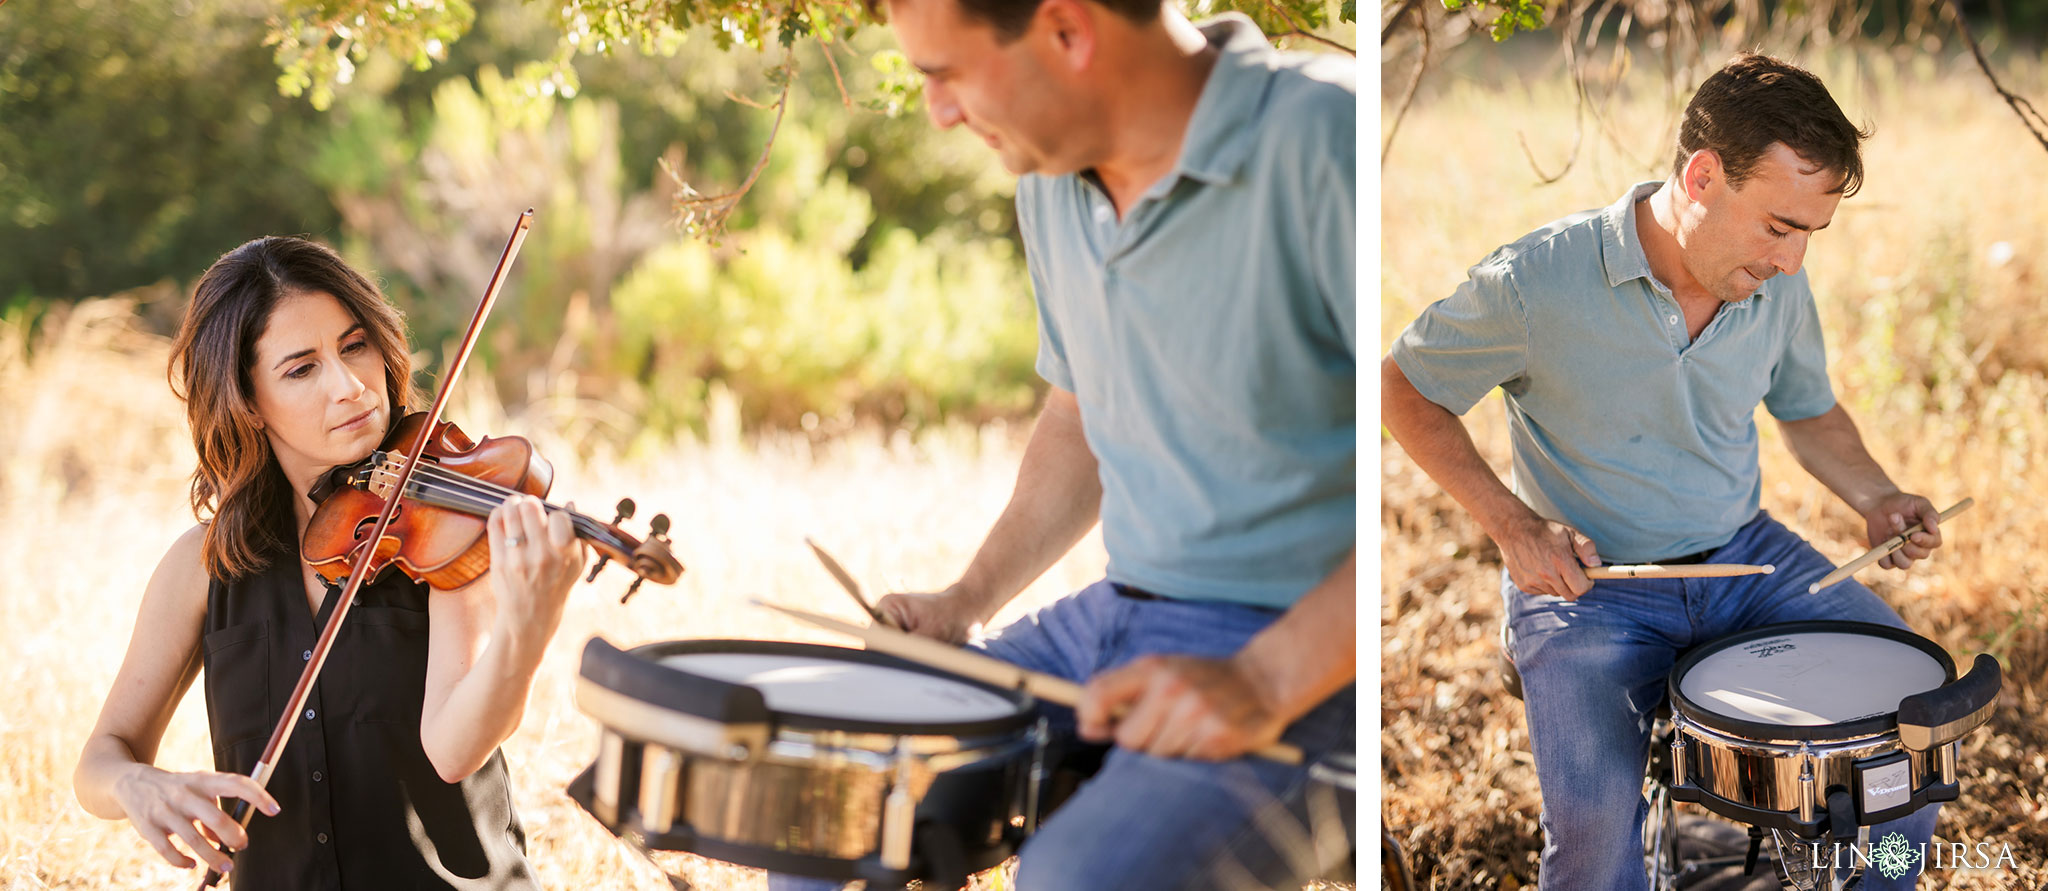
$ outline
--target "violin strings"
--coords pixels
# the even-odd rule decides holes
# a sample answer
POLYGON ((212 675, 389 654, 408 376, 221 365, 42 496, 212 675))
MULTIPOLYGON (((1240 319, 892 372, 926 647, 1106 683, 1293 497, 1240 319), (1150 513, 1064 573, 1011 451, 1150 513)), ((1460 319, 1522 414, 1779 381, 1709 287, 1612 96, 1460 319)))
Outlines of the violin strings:
MULTIPOLYGON (((420 470, 432 481, 437 481, 443 484, 436 492, 464 501, 463 506, 485 512, 501 504, 511 495, 519 493, 507 487, 430 465, 425 465, 420 470)), ((590 537, 599 538, 623 551, 624 545, 605 528, 594 520, 572 511, 570 515, 573 525, 590 537)), ((386 468, 379 468, 378 473, 394 476, 396 472, 386 468)))
MULTIPOLYGON (((502 503, 514 490, 446 470, 421 468, 427 479, 414 479, 415 496, 428 493, 440 496, 453 508, 470 510, 481 516, 502 503)), ((572 524, 584 537, 599 541, 623 551, 628 547, 607 528, 593 520, 571 511, 572 524)), ((388 482, 395 476, 395 471, 381 469, 376 472, 388 482)))
MULTIPOLYGON (((511 495, 520 493, 501 485, 428 464, 422 464, 416 471, 413 483, 421 492, 432 491, 457 502, 453 507, 474 509, 484 513, 502 504, 511 495), (426 486, 426 482, 439 482, 439 487, 426 486)), ((600 523, 570 510, 572 525, 589 538, 597 539, 620 550, 627 550, 626 545, 600 523)), ((380 464, 372 472, 385 482, 394 482, 399 472, 387 464, 380 464)))

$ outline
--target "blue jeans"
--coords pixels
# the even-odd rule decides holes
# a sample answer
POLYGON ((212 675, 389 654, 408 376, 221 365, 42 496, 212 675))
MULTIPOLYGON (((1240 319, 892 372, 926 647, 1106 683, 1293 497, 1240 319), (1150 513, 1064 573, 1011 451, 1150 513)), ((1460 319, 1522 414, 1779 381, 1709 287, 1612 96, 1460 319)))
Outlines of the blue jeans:
MULTIPOLYGON (((1801 538, 1761 512, 1710 558, 1715 563, 1774 564, 1775 574, 1714 579, 1602 580, 1576 602, 1522 592, 1502 573, 1511 655, 1522 678, 1526 712, 1542 796, 1540 889, 1646 889, 1641 836, 1648 805, 1641 792, 1653 717, 1666 695, 1667 678, 1681 650, 1759 625, 1806 620, 1848 620, 1907 628, 1896 612, 1853 578, 1808 595, 1806 588, 1834 567, 1801 538)), ((1931 838, 1939 808, 1931 805, 1904 818, 1869 828, 1872 842, 1898 831, 1915 847, 1931 838)), ((1918 866, 1895 881, 1866 869, 1862 887, 1870 891, 1914 888, 1918 866)))
MULTIPOLYGON (((1120 749, 1111 750, 1100 771, 1042 823, 1022 847, 1015 887, 1027 891, 1300 887, 1351 849, 1350 809, 1335 817, 1310 789, 1310 768, 1322 755, 1355 753, 1356 688, 1347 687, 1292 724, 1282 738, 1304 749, 1304 765, 1288 766, 1248 757, 1221 763, 1156 758, 1120 749)), ((1136 600, 1120 596, 1103 580, 1031 614, 975 645, 1006 662, 1080 682, 1145 654, 1183 654, 1213 658, 1229 657, 1278 616, 1276 612, 1226 604, 1136 600)), ((838 888, 838 882, 770 875, 772 891, 838 888)), ((1072 710, 1042 705, 1055 739, 1074 736, 1072 710)))

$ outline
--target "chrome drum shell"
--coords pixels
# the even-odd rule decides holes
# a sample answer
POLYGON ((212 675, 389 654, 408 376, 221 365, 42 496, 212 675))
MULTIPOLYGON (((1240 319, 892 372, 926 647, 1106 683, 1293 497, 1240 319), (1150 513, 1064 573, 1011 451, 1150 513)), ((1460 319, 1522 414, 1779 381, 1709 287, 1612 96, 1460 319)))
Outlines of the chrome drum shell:
POLYGON ((707 842, 805 856, 852 860, 882 856, 884 816, 900 773, 908 773, 907 793, 912 802, 923 802, 941 773, 956 790, 965 783, 978 790, 974 797, 998 803, 961 828, 964 835, 994 846, 1015 821, 1027 816, 1029 774, 1038 745, 1036 730, 1008 739, 962 740, 904 737, 893 740, 907 752, 924 749, 928 752, 903 759, 871 749, 834 747, 804 733, 782 733, 756 758, 740 761, 636 741, 607 729, 595 769, 598 776, 616 775, 617 816, 609 829, 641 833, 650 848, 693 850, 707 842))
POLYGON ((1936 775, 1934 752, 1913 752, 1904 748, 1896 733, 1822 741, 1750 740, 1726 735, 1674 714, 1673 725, 1684 745, 1674 745, 1674 772, 1688 784, 1719 798, 1761 810, 1797 813, 1800 809, 1808 752, 1811 756, 1815 795, 1810 808, 1825 807, 1825 790, 1832 786, 1855 789, 1854 762, 1904 751, 1908 756, 1911 789, 1921 789, 1936 775))

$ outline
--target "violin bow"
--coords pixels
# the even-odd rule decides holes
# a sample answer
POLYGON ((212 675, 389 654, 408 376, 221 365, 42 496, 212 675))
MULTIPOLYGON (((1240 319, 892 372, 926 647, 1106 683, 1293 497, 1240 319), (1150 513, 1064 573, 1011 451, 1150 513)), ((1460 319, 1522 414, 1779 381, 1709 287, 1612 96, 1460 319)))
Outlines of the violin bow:
MULTIPOLYGON (((530 207, 520 215, 455 357, 451 363, 422 428, 421 442, 408 452, 394 486, 356 559, 332 612, 317 641, 284 710, 250 776, 259 787, 266 787, 281 753, 291 737, 299 716, 355 597, 366 580, 380 542, 424 452, 424 441, 437 426, 452 390, 474 348, 482 326, 496 300, 508 272, 530 228, 534 212, 530 207)), ((246 799, 238 799, 232 815, 245 829, 256 812, 246 799)), ((217 884, 222 875, 209 867, 199 887, 202 891, 217 884)), ((223 841, 218 849, 232 858, 223 841)))

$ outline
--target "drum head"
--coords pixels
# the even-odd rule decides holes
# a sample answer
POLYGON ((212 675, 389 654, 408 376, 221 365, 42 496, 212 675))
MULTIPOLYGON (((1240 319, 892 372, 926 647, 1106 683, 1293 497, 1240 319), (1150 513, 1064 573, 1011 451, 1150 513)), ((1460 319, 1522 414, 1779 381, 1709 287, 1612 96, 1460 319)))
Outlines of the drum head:
POLYGON ((774 641, 693 640, 656 643, 633 648, 629 653, 680 674, 758 689, 778 724, 794 729, 913 735, 979 736, 1010 732, 1033 721, 1027 694, 995 687, 879 653, 842 647, 774 641))
POLYGON ((800 713, 819 717, 927 724, 993 720, 1014 714, 1016 703, 992 691, 959 680, 888 666, 849 661, 835 656, 716 652, 675 653, 656 660, 671 669, 759 689, 769 709, 782 713, 800 713))
POLYGON ((1955 678, 1954 662, 1933 642, 1887 626, 1847 622, 1800 622, 1753 629, 1705 644, 1680 660, 1670 678, 1674 709, 1706 726, 1754 739, 1828 739, 1882 733, 1894 729, 1900 699, 1938 687, 1955 678))

